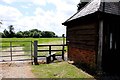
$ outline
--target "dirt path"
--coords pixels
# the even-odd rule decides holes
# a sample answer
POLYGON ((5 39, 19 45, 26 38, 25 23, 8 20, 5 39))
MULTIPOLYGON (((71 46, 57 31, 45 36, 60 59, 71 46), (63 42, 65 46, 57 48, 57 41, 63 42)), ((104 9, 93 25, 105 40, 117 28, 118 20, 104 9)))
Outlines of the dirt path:
POLYGON ((14 62, 10 63, 4 63, 0 64, 2 68, 0 69, 2 69, 0 73, 2 73, 1 76, 3 78, 35 78, 35 77, 31 71, 31 67, 30 64, 23 62, 25 63, 21 62, 14 62))
MULTIPOLYGON (((35 78, 34 74, 31 72, 31 62, 29 61, 12 61, 10 62, 0 62, 0 80, 3 78, 35 78)), ((25 52, 20 52, 18 53, 14 53, 15 56, 15 54, 19 55, 23 55, 24 53, 25 52)), ((2 60, 7 60, 10 58, 6 58, 2 57, 2 60)), ((14 57, 13 59, 16 59, 14 60, 18 59, 18 57, 14 57)), ((20 56, 19 59, 23 59, 23 57, 21 57, 20 56)), ((18 48, 15 48, 14 49, 14 50, 18 50, 18 48)), ((6 53, 4 53, 4 56, 8 54, 6 53)), ((24 57, 24 58, 28 58, 26 57, 24 57)), ((21 49, 23 48, 19 48, 20 49, 21 49)))

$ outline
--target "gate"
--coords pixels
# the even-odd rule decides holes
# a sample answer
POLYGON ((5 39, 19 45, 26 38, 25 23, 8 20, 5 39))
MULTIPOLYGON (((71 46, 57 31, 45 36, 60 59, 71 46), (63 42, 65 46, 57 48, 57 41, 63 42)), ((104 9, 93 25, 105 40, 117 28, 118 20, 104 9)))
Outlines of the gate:
POLYGON ((32 61, 32 51, 33 53, 32 46, 32 41, 3 41, 1 42, 0 43, 1 44, 0 51, 0 55, 1 59, 0 62, 16 61, 32 61))

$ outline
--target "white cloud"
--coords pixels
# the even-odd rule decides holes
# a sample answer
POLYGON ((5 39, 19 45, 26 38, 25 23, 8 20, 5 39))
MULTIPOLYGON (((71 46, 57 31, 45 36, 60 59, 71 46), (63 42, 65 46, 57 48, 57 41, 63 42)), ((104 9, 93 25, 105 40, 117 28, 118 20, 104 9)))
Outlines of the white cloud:
POLYGON ((1 13, 0 11, 0 17, 1 19, 10 20, 16 20, 22 16, 22 13, 20 11, 13 7, 0 5, 0 9, 1 13))
POLYGON ((49 30, 53 31, 58 34, 56 35, 61 35, 62 33, 66 33, 66 27, 63 26, 62 23, 74 14, 77 10, 77 5, 79 2, 79 0, 74 0, 76 1, 72 0, 3 0, 6 1, 7 3, 18 2, 27 2, 25 6, 24 4, 22 7, 27 7, 25 8, 29 7, 27 6, 29 3, 31 7, 32 4, 30 3, 28 2, 32 2, 35 6, 36 5, 39 7, 37 7, 36 8, 34 12, 33 10, 34 16, 25 16, 20 13, 20 11, 19 11, 15 8, 7 6, 0 6, 0 11, 2 11, 2 13, 0 13, 0 17, 5 17, 7 19, 14 19, 18 21, 14 22, 14 25, 16 25, 16 29, 19 30, 29 30, 35 28, 36 28, 43 31, 44 30, 49 30), (55 10, 47 10, 47 11, 42 8, 41 6, 46 6, 47 6, 47 3, 53 3, 51 4, 55 5, 55 9, 57 10, 53 11, 55 10), (9 15, 8 16, 8 11, 11 14, 9 15), (7 2, 8 1, 12 1, 11 2, 7 2), (41 5, 39 6, 38 6, 38 5, 41 5), (2 10, 3 9, 5 10, 2 10))
POLYGON ((50 27, 45 29, 56 31, 54 32, 58 33, 60 36, 61 34, 62 33, 66 33, 66 27, 62 26, 62 24, 60 23, 62 23, 74 14, 77 10, 77 6, 76 5, 78 4, 79 0, 75 1, 71 1, 63 0, 65 1, 61 0, 48 0, 47 4, 48 3, 51 3, 55 5, 56 7, 56 11, 53 11, 55 12, 48 10, 49 11, 45 11, 45 10, 41 8, 37 8, 35 12, 37 20, 41 22, 37 22, 42 26, 44 26, 44 29, 46 27, 50 27))
POLYGON ((26 3, 31 2, 34 4, 41 5, 45 5, 47 1, 48 0, 0 0, 2 1, 9 4, 16 2, 28 2, 26 3))
POLYGON ((41 5, 46 5, 48 0, 31 0, 34 4, 41 5))
POLYGON ((2 1, 7 3, 10 4, 16 1, 17 0, 2 0, 2 1))
MULTIPOLYGON (((3 24, 2 24, 1 28, 3 31, 6 27, 7 29, 7 26, 13 24, 17 19, 18 21, 20 17, 21 18, 23 16, 21 12, 15 8, 13 7, 0 5, 0 12, 1 10, 0 15, 0 20, 1 20, 3 24)), ((1 30, 0 29, 0 31, 1 31, 1 30)))

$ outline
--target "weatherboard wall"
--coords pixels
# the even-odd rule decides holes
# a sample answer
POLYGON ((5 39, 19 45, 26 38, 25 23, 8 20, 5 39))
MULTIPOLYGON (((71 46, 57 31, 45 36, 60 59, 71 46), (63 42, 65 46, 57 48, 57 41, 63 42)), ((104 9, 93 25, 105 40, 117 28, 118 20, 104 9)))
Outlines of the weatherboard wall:
POLYGON ((98 46, 97 39, 98 32, 97 29, 97 22, 95 21, 98 21, 94 19, 89 21, 83 22, 82 23, 80 22, 75 24, 75 23, 69 26, 68 24, 67 29, 67 43, 69 48, 68 49, 68 55, 69 59, 74 61, 76 63, 81 63, 87 65, 91 68, 95 68, 96 66, 96 58, 97 44, 98 46))

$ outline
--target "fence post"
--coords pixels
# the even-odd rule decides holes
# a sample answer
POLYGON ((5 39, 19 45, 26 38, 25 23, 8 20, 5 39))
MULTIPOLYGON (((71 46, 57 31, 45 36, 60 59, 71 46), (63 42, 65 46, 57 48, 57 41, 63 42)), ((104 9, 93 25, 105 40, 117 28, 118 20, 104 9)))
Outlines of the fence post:
POLYGON ((12 41, 10 41, 10 50, 11 60, 12 62, 12 41))
POLYGON ((33 52, 32 47, 33 43, 34 42, 30 41, 31 45, 31 62, 33 59, 33 52))
POLYGON ((62 35, 63 39, 63 43, 62 54, 62 58, 64 61, 64 50, 65 38, 65 34, 62 35))
POLYGON ((63 44, 65 44, 65 34, 62 35, 63 39, 63 44))
POLYGON ((62 58, 64 61, 64 46, 63 44, 62 54, 62 58))
POLYGON ((50 61, 51 63, 51 45, 49 45, 49 49, 50 61))
POLYGON ((37 47, 38 41, 34 41, 34 64, 37 65, 38 65, 37 54, 37 47))

